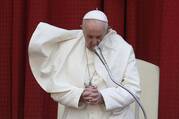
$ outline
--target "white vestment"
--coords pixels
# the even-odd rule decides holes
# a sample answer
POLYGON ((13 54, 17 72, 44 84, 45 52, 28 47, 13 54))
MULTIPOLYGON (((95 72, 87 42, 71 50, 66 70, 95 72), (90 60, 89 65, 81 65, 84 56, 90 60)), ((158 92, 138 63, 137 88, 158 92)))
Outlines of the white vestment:
MULTIPOLYGON (((44 23, 40 23, 33 34, 31 40, 29 44, 29 60, 32 72, 35 78, 39 84, 46 92, 51 93, 51 97, 56 101, 64 105, 65 107, 65 111, 62 119, 134 119, 134 116, 130 109, 130 105, 134 100, 130 94, 123 89, 119 87, 111 81, 105 68, 97 56, 92 53, 93 52, 88 51, 88 58, 89 62, 87 63, 85 51, 85 41, 82 30, 67 30, 63 29, 44 23), (85 87, 84 84, 89 78, 87 70, 87 64, 89 67, 91 72, 97 71, 96 72, 92 81, 93 85, 96 85, 103 97, 105 104, 95 105, 88 105, 79 103, 80 97, 85 87)), ((110 29, 109 31, 99 45, 112 73, 113 79, 118 83, 120 83, 130 90, 132 92, 139 98, 140 94, 140 82, 136 64, 135 56, 132 47, 121 38, 114 30, 110 29)))

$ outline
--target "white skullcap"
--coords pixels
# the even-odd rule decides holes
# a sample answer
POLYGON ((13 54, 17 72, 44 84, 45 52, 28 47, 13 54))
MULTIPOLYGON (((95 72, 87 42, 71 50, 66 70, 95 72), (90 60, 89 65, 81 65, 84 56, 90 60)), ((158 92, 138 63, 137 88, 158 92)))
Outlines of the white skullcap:
POLYGON ((99 10, 93 10, 91 11, 90 11, 84 15, 83 19, 85 20, 86 19, 94 19, 99 20, 105 22, 109 23, 108 22, 107 16, 101 11, 99 10))

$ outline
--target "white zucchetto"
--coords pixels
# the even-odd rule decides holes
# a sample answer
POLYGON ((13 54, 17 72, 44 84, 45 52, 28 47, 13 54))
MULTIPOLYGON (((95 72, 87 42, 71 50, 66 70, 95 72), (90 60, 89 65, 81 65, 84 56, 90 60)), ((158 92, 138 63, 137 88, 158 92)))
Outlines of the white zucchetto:
POLYGON ((102 21, 108 23, 108 21, 107 17, 102 11, 98 10, 93 10, 91 11, 90 11, 84 15, 83 19, 85 20, 86 19, 94 19, 102 21))

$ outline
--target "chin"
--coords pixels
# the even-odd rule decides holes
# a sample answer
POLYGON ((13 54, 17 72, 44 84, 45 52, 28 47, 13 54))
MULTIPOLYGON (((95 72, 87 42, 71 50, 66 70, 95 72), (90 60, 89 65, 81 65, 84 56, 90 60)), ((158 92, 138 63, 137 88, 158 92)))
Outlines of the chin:
POLYGON ((95 51, 95 46, 93 47, 88 47, 87 45, 87 48, 91 51, 95 51))

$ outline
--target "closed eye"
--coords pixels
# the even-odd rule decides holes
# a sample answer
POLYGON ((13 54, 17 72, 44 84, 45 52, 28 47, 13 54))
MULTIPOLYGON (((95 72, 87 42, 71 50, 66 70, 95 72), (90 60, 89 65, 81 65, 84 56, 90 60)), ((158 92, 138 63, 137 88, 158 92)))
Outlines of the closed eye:
POLYGON ((91 39, 94 37, 90 35, 86 36, 91 39))
POLYGON ((97 36, 96 39, 101 39, 101 36, 97 36))

